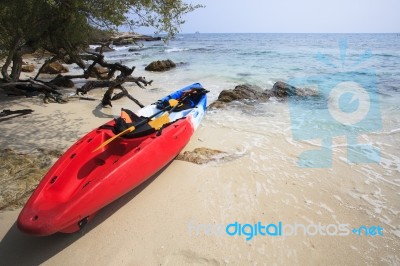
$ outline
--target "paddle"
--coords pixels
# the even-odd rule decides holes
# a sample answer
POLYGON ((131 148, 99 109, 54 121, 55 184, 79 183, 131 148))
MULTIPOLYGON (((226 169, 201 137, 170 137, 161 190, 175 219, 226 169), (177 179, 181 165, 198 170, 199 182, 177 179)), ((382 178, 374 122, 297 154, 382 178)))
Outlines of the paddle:
POLYGON ((169 113, 173 112, 177 107, 180 107, 185 100, 194 94, 198 93, 205 94, 209 92, 203 88, 199 89, 191 89, 187 91, 186 92, 183 97, 178 100, 180 101, 173 99, 169 100, 170 106, 174 107, 168 111, 164 114, 158 118, 154 119, 154 120, 149 122, 149 125, 157 130, 159 130, 165 124, 169 122, 169 113))
POLYGON ((183 99, 180 101, 174 100, 176 99, 172 99, 168 101, 170 102, 170 104, 173 108, 166 112, 161 116, 153 120, 148 123, 151 127, 157 130, 159 130, 164 125, 170 122, 169 115, 169 113, 173 111, 174 109, 180 105, 181 101, 185 100, 183 99))
POLYGON ((174 99, 170 99, 169 102, 170 106, 174 107, 161 116, 149 122, 148 124, 155 129, 158 130, 164 125, 170 121, 169 118, 169 113, 173 112, 176 108, 182 106, 183 101, 184 101, 191 96, 198 93, 201 94, 205 94, 209 92, 203 88, 199 89, 188 89, 190 90, 184 92, 184 96, 178 100, 174 99))
MULTIPOLYGON (((176 101, 178 100, 171 99, 170 101, 170 105, 161 110, 153 115, 135 125, 132 126, 119 133, 111 138, 107 140, 97 147, 93 152, 95 152, 107 145, 114 140, 119 137, 126 134, 136 130, 134 129, 150 121, 151 119, 170 108, 173 107, 171 110, 175 108, 180 102, 176 101)), ((156 119, 153 121, 160 119, 161 122, 161 117, 156 119)), ((166 123, 170 122, 169 121, 169 119, 167 116, 168 121, 166 123)), ((165 120, 165 118, 162 119, 165 120)))
POLYGON ((172 108, 166 112, 161 116, 149 122, 149 125, 157 130, 159 130, 164 124, 169 123, 169 113, 173 112, 177 107, 181 106, 182 102, 184 101, 189 97, 190 97, 192 93, 188 92, 185 96, 178 100, 175 99, 171 99, 169 100, 170 106, 174 107, 172 108))

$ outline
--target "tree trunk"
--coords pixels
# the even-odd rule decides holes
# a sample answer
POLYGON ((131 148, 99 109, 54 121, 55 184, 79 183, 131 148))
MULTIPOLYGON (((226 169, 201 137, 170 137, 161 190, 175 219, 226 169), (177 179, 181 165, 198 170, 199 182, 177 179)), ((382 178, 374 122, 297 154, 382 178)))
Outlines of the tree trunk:
POLYGON ((18 81, 20 77, 20 75, 22 71, 22 64, 23 62, 21 53, 17 52, 15 52, 13 58, 13 65, 11 75, 11 80, 14 82, 18 81))
POLYGON ((11 78, 8 73, 8 69, 11 63, 13 55, 13 53, 11 50, 3 66, 2 67, 1 72, 4 80, 7 81, 11 81, 11 78))
MULTIPOLYGON (((8 82, 13 81, 17 81, 15 80, 14 80, 12 74, 11 77, 8 73, 8 69, 12 61, 14 61, 15 57, 18 52, 18 49, 20 49, 19 42, 20 44, 21 38, 18 34, 14 39, 12 48, 13 47, 9 52, 6 60, 2 68, 1 72, 4 80, 8 82)), ((22 55, 20 55, 21 59, 21 63, 20 70, 22 70, 22 55)))

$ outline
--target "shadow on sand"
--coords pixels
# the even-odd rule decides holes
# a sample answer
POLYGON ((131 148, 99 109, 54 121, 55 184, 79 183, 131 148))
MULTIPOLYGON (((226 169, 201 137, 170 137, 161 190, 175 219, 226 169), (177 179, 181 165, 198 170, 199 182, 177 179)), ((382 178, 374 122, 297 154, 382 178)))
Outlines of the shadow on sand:
POLYGON ((27 235, 18 230, 16 223, 14 223, 0 243, 0 264, 7 265, 38 265, 46 261, 60 252, 78 240, 112 215, 136 196, 155 180, 170 164, 170 163, 139 186, 99 211, 92 221, 87 224, 81 231, 75 233, 69 234, 58 233, 47 237, 36 237, 27 235))
POLYGON ((93 109, 92 113, 95 117, 102 118, 108 118, 112 119, 115 117, 112 115, 107 114, 102 111, 104 107, 103 106, 100 102, 95 108, 96 109, 93 109))

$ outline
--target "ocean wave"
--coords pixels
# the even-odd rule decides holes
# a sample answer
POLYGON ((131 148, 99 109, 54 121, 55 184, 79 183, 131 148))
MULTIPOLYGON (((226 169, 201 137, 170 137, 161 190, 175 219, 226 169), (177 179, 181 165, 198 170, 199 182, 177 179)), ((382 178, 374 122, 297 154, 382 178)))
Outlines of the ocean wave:
POLYGON ((156 50, 164 48, 164 46, 162 45, 150 45, 152 46, 147 46, 139 47, 135 46, 128 48, 129 52, 136 52, 150 50, 156 50))
POLYGON ((252 76, 255 74, 248 72, 241 72, 237 73, 237 76, 242 77, 247 77, 252 76))
POLYGON ((169 48, 165 50, 165 53, 185 52, 207 52, 212 51, 215 49, 209 48, 200 47, 202 48, 184 48, 172 47, 174 48, 169 48))
POLYGON ((374 56, 386 58, 396 58, 400 57, 400 56, 393 54, 388 54, 382 53, 384 54, 374 54, 374 56))
POLYGON ((112 48, 116 51, 119 52, 117 51, 122 51, 127 50, 131 47, 129 46, 118 46, 114 45, 110 47, 112 48))
POLYGON ((118 59, 126 59, 126 58, 131 56, 135 54, 133 53, 128 53, 130 54, 124 53, 120 53, 116 54, 107 56, 107 58, 115 60, 118 59))
POLYGON ((165 50, 166 53, 170 53, 179 52, 188 51, 191 49, 187 48, 181 48, 173 47, 175 48, 170 48, 165 50))
POLYGON ((255 51, 249 51, 237 53, 238 55, 245 56, 262 56, 276 54, 276 55, 280 54, 274 51, 261 51, 257 50, 255 51))

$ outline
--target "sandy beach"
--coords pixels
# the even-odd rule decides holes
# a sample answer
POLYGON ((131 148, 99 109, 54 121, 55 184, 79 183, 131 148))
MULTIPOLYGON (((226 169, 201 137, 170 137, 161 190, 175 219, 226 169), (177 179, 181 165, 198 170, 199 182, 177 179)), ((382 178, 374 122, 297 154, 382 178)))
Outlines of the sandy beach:
MULTIPOLYGON (((24 235, 16 227, 15 222, 20 210, 0 212, 1 225, 0 234, 2 239, 0 246, 1 260, 8 265, 44 264, 49 265, 93 264, 100 265, 161 265, 208 264, 215 265, 238 264, 332 264, 356 265, 361 262, 371 264, 395 264, 398 260, 395 250, 399 248, 398 239, 387 236, 366 239, 358 236, 314 236, 310 237, 294 236, 285 238, 259 237, 247 242, 243 237, 231 237, 219 234, 216 225, 236 221, 255 223, 259 221, 318 221, 324 223, 339 222, 377 224, 382 222, 368 216, 366 212, 354 210, 351 206, 359 204, 357 199, 350 199, 346 193, 346 179, 347 173, 335 173, 344 178, 329 182, 324 171, 311 171, 281 177, 276 170, 285 166, 279 158, 279 153, 272 153, 270 159, 271 176, 267 177, 255 170, 251 172, 239 166, 251 164, 251 154, 246 154, 234 161, 200 166, 175 160, 165 169, 141 186, 101 211, 83 231, 70 235, 60 234, 41 238, 24 235), (315 177, 310 185, 303 178, 311 175, 315 177)), ((83 102, 42 106, 36 98, 36 105, 26 100, 22 106, 34 109, 35 113, 25 118, 16 118, 7 127, 2 125, 6 138, 2 137, 2 147, 11 147, 17 150, 33 150, 44 146, 54 149, 64 149, 92 127, 108 120, 107 116, 94 118, 92 111, 96 109, 96 103, 90 104, 83 102), (36 136, 36 140, 18 140, 18 135, 12 133, 30 119, 44 121, 40 123, 31 123, 26 134, 36 136)), ((220 139, 227 134, 226 130, 213 128, 212 122, 206 120, 193 137, 186 150, 204 146, 225 151, 228 143, 221 143, 220 139)), ((284 147, 285 140, 277 138, 274 147, 284 147)), ((235 143, 241 136, 237 131, 230 141, 235 143)), ((370 189, 366 185, 359 189, 370 189)))
MULTIPOLYGON (((264 103, 261 114, 244 126, 237 121, 248 121, 249 113, 256 112, 252 108, 239 110, 235 107, 209 111, 183 152, 202 147, 219 150, 231 155, 231 160, 215 160, 207 164, 199 165, 179 160, 175 160, 143 184, 99 212, 82 231, 72 234, 58 234, 47 237, 34 237, 26 235, 18 230, 15 223, 21 208, 0 211, 0 264, 9 265, 261 265, 400 265, 400 237, 398 165, 389 160, 376 164, 364 165, 348 164, 344 159, 346 155, 346 138, 334 138, 334 159, 332 168, 299 168, 296 163, 298 155, 305 150, 322 146, 317 142, 293 142, 290 127, 290 116, 287 102, 264 103), (230 236, 225 231, 226 225, 239 224, 275 224, 302 225, 323 228, 324 234, 318 233, 305 236, 299 228, 299 234, 283 236, 259 235, 247 240, 245 235, 230 236), (359 235, 350 230, 363 227, 384 227, 383 235, 361 230, 359 235), (350 232, 339 230, 340 225, 346 225, 350 232), (332 230, 325 231, 330 224, 332 230)), ((64 151, 87 132, 118 115, 121 107, 139 108, 126 99, 115 102, 112 108, 101 108, 100 100, 104 91, 98 90, 89 94, 98 101, 75 100, 65 104, 44 104, 40 97, 26 98, 3 98, 0 102, 0 109, 32 109, 33 113, 0 122, 1 131, 0 146, 22 154, 39 154, 39 149, 64 151)), ((360 137, 378 144, 384 158, 399 159, 393 155, 398 151, 398 131, 393 131, 393 119, 383 120, 383 134, 360 137)), ((165 94, 156 85, 145 90, 132 85, 129 91, 146 106, 165 94)), ((393 117, 389 110, 383 110, 382 118, 393 117)), ((162 81, 166 77, 148 74, 162 81)), ((205 88, 210 84, 206 78, 205 88)), ((211 98, 215 99, 215 90, 211 98)))

